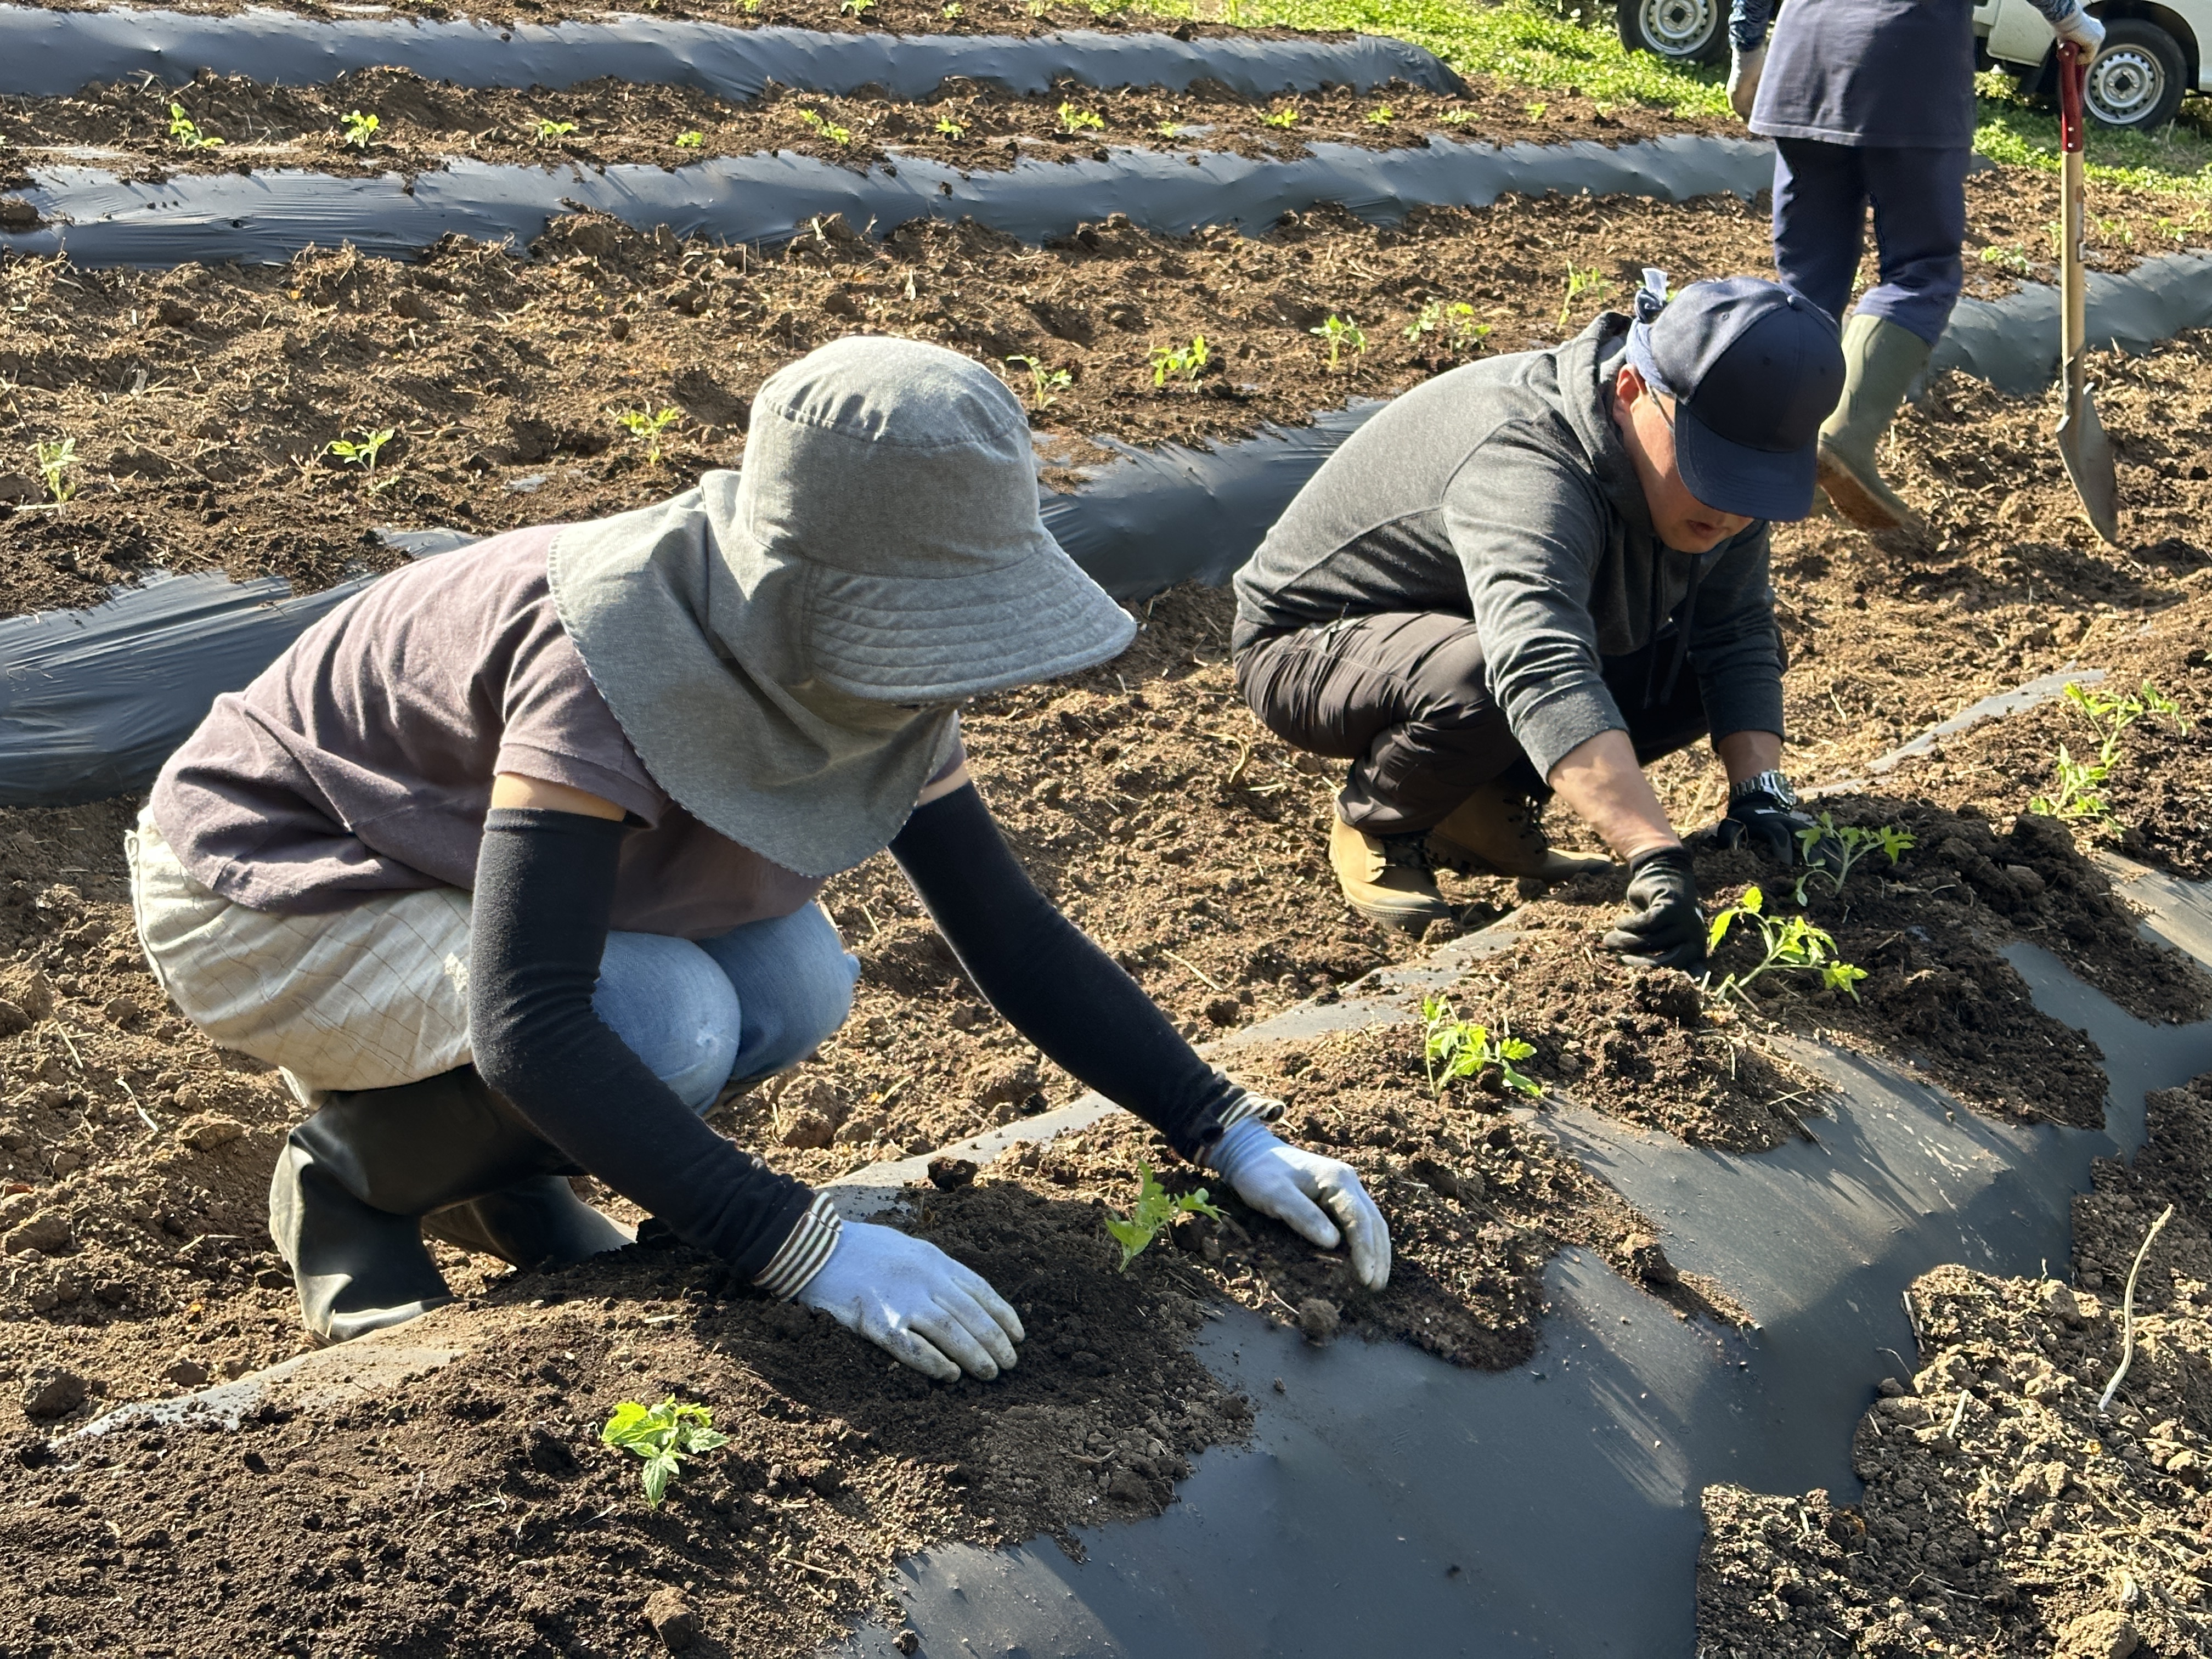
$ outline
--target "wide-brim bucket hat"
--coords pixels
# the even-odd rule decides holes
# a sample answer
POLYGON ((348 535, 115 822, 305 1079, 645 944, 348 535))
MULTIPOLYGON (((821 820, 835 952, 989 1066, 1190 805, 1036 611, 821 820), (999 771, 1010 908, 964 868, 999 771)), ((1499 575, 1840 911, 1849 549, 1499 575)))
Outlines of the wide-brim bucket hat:
POLYGON ((756 595, 782 580, 803 579, 805 591, 788 610, 805 669, 818 680, 855 696, 901 702, 951 702, 1076 671, 1120 653, 1134 635, 1132 618, 1074 564, 1042 524, 1028 417, 1008 388, 982 364, 938 346, 895 338, 860 336, 827 345, 769 378, 753 402, 746 460, 721 552, 739 589, 756 595))
POLYGON ((1027 417, 1002 381, 979 363, 938 346, 882 337, 854 337, 824 347, 772 375, 755 398, 743 472, 708 472, 693 491, 654 507, 562 530, 549 556, 549 577, 562 624, 647 770, 677 802, 711 828, 802 874, 826 875, 852 867, 888 843, 958 741, 957 703, 987 692, 1067 674, 1118 655, 1134 635, 1134 621, 1069 559, 1042 525, 1027 417))

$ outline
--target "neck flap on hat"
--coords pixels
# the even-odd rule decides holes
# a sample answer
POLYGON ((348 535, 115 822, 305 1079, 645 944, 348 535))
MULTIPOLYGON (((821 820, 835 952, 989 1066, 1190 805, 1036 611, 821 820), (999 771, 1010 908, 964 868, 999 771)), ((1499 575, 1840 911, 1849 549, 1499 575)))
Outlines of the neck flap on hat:
POLYGON ((557 613, 593 682, 655 782, 707 827, 803 876, 825 878, 854 867, 888 844, 911 813, 920 790, 952 754, 959 735, 953 708, 923 708, 897 719, 893 704, 857 710, 817 685, 805 657, 811 576, 808 564, 752 544, 740 526, 738 473, 711 471, 693 490, 655 506, 562 529, 550 548, 548 574, 557 613), (740 559, 723 556, 737 543, 749 543, 740 559))

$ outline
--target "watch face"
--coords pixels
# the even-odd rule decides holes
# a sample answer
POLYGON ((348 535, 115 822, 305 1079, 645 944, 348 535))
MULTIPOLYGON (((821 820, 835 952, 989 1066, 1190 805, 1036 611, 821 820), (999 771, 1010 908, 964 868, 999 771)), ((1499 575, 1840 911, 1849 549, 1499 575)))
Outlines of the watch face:
POLYGON ((1759 781, 1762 787, 1785 807, 1793 809, 1799 805, 1799 799, 1784 775, 1778 771, 1771 771, 1763 775, 1759 781))

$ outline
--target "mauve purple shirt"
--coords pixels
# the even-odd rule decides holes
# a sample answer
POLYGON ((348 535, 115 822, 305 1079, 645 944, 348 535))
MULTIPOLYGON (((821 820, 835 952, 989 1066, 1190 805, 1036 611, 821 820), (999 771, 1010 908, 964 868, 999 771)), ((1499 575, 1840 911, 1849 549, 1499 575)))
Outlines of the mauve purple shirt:
POLYGON ((283 913, 334 912, 380 891, 471 887, 494 775, 507 771, 582 789, 620 805, 644 824, 623 841, 612 923, 615 929, 697 939, 799 909, 823 884, 790 871, 700 823, 659 787, 629 742, 559 621, 549 587, 546 558, 557 526, 506 533, 386 575, 309 629, 241 693, 225 695, 164 767, 150 797, 154 820, 188 872, 221 896, 253 909, 283 913))

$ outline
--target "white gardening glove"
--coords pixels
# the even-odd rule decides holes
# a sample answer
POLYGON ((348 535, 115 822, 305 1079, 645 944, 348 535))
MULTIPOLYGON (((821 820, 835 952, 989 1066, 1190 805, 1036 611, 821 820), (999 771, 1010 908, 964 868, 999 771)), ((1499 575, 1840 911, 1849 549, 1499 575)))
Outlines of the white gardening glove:
POLYGON ((2085 9, 2077 5, 2075 10, 2052 25, 2055 35, 2061 42, 2072 42, 2081 49, 2085 60, 2094 58, 2103 45, 2106 36, 2105 26, 2085 9))
POLYGON ((1381 1291, 1389 1282, 1392 1247, 1385 1221, 1349 1164, 1285 1145, 1254 1117, 1232 1123, 1206 1157, 1206 1163, 1253 1208, 1274 1218, 1323 1249, 1347 1242, 1354 1276, 1370 1291, 1381 1291))
POLYGON ((848 1221, 830 1257, 792 1299, 827 1314, 915 1370, 939 1381, 956 1381, 963 1370, 987 1381, 1017 1364, 1014 1345, 1025 1340, 1020 1318, 983 1279, 933 1245, 886 1226, 848 1221))
POLYGON ((1763 43, 1747 50, 1731 46, 1731 66, 1727 85, 1727 94, 1732 107, 1740 118, 1748 121, 1752 117, 1768 47, 1763 43))

